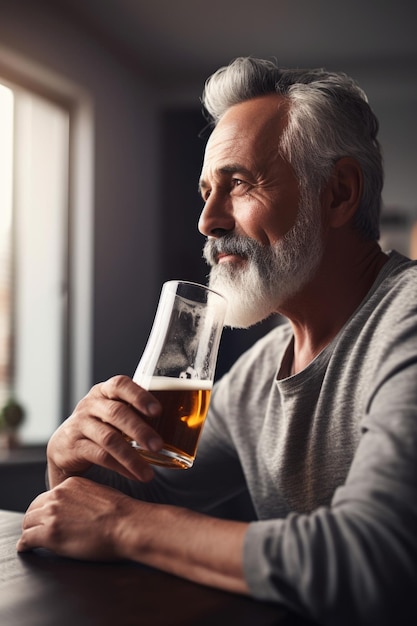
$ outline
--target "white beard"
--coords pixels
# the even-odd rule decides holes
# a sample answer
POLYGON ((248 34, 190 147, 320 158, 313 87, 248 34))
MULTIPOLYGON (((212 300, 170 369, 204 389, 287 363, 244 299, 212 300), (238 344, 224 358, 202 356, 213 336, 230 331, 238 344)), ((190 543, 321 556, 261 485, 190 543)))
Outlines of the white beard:
POLYGON ((225 325, 237 328, 247 328, 265 319, 278 309, 281 304, 299 292, 315 273, 322 257, 323 252, 320 207, 308 201, 302 204, 295 225, 283 238, 271 246, 265 246, 252 239, 231 234, 227 234, 217 239, 209 239, 206 243, 203 253, 206 260, 212 267, 210 274, 209 287, 224 295, 228 302, 225 325), (227 262, 218 264, 215 258, 220 252, 241 255, 245 258, 244 264, 233 265, 227 262))

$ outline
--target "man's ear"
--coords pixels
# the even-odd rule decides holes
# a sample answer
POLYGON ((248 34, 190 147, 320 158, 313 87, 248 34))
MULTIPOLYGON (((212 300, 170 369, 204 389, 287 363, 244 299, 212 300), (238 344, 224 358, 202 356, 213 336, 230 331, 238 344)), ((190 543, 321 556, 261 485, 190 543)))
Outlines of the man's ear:
POLYGON ((358 162, 354 159, 350 157, 343 157, 336 162, 331 176, 323 191, 322 199, 324 208, 326 212, 326 219, 327 223, 330 228, 338 228, 345 225, 354 215, 359 205, 362 196, 363 184, 363 177, 361 168, 358 162))

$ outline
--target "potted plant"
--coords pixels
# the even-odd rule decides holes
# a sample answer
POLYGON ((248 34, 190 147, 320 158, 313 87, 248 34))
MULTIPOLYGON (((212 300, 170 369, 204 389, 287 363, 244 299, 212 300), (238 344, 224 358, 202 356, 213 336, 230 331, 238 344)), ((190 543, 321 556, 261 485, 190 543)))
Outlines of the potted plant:
POLYGON ((18 432, 20 427, 24 420, 25 414, 23 407, 12 397, 11 397, 2 408, 0 412, 0 443, 2 447, 11 448, 17 447, 19 444, 18 432))

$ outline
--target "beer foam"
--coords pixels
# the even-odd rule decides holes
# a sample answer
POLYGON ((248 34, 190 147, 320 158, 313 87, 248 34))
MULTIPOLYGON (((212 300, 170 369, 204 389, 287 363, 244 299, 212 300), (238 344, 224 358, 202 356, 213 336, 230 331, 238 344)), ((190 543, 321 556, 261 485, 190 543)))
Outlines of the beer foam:
POLYGON ((213 381, 207 380, 180 378, 161 376, 154 376, 150 378, 146 387, 148 391, 177 390, 211 390, 213 381))

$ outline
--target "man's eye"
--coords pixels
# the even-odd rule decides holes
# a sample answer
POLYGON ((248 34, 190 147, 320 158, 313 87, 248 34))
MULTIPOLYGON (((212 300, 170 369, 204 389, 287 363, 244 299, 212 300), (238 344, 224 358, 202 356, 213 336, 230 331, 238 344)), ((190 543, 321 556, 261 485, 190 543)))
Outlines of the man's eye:
POLYGON ((249 192, 250 186, 248 183, 241 179, 237 178, 233 178, 232 181, 232 187, 233 191, 234 189, 238 190, 238 193, 245 193, 249 192))
POLYGON ((241 179, 237 178, 233 178, 232 181, 232 187, 235 188, 239 188, 240 191, 247 190, 249 189, 249 187, 248 183, 241 179))

